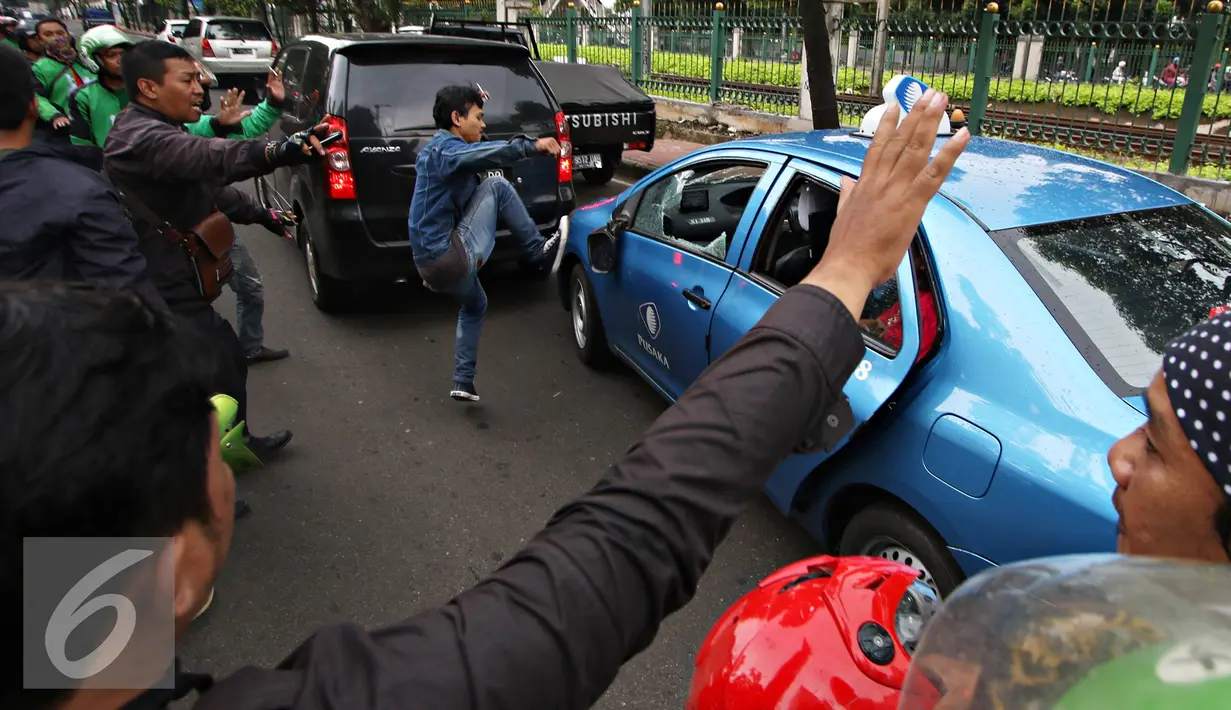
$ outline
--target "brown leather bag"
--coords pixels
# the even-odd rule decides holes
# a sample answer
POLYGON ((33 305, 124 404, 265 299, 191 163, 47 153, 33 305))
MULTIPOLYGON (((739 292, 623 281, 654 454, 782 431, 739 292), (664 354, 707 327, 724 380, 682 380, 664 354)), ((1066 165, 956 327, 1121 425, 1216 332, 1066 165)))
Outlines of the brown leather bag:
POLYGON ((195 272, 198 292, 201 296, 211 302, 221 295, 223 287, 233 276, 234 268, 228 252, 235 239, 233 226, 227 217, 215 208, 205 219, 187 231, 180 231, 158 216, 140 200, 129 193, 121 191, 121 196, 135 214, 155 229, 163 238, 182 247, 186 252, 195 272))

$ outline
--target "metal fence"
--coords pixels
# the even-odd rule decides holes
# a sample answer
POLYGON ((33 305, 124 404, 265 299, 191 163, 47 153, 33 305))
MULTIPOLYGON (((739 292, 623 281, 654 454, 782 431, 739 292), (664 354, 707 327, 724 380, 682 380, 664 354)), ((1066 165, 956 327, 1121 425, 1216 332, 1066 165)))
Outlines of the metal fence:
MULTIPOLYGON (((994 14, 977 9, 969 15, 892 17, 886 24, 885 81, 896 73, 908 73, 950 93, 954 105, 979 117, 982 133, 1047 144, 1149 169, 1170 170, 1219 178, 1230 178, 1231 76, 1227 69, 1224 15, 1195 10, 1184 17, 1154 18, 1148 10, 1123 8, 1115 20, 1058 15, 1034 5, 1034 15, 1010 6, 994 14), (987 92, 981 111, 972 104, 978 90, 987 92), (978 61, 980 47, 985 47, 982 67, 978 61), (1181 155, 1173 161, 1178 139, 1181 155)), ((635 6, 625 15, 589 18, 572 9, 557 17, 529 18, 544 56, 559 60, 615 65, 651 95, 702 102, 722 102, 785 115, 798 115, 803 54, 800 17, 714 10, 703 14, 675 12, 648 16, 635 6)), ((882 98, 871 94, 877 20, 865 11, 843 19, 834 41, 839 105, 844 123, 853 124, 882 98)))

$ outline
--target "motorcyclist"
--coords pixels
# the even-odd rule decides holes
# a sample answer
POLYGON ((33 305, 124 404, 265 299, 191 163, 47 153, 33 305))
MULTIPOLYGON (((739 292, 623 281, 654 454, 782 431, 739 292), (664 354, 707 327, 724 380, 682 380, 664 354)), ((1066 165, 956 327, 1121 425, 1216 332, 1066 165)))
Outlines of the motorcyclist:
POLYGON ((79 60, 76 46, 65 24, 59 19, 52 17, 45 17, 36 24, 36 33, 43 44, 45 56, 34 63, 33 69, 42 86, 41 94, 62 114, 67 115, 67 96, 73 88, 95 78, 95 74, 79 60))
POLYGON ((17 41, 15 35, 19 23, 17 19, 6 15, 0 16, 0 41, 8 44, 17 49, 24 49, 17 41))
MULTIPOLYGON (((124 52, 134 44, 131 38, 115 26, 103 25, 91 29, 81 36, 78 46, 80 61, 98 77, 72 89, 68 101, 73 142, 80 145, 95 145, 102 147, 117 114, 127 106, 129 100, 121 72, 121 62, 124 52)), ((268 98, 249 112, 242 112, 242 93, 229 96, 223 101, 224 109, 216 116, 202 115, 200 119, 185 126, 190 133, 204 137, 235 137, 252 138, 267 132, 280 116, 285 93, 280 76, 271 69, 267 80, 268 98)))

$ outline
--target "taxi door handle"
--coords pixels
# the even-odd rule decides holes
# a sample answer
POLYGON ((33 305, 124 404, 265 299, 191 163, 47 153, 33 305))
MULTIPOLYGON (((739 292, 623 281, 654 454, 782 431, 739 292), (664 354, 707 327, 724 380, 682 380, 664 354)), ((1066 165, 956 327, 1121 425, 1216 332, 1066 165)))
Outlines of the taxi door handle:
POLYGON ((697 294, 688 288, 682 291, 684 298, 704 310, 710 309, 712 305, 711 301, 703 296, 697 294))

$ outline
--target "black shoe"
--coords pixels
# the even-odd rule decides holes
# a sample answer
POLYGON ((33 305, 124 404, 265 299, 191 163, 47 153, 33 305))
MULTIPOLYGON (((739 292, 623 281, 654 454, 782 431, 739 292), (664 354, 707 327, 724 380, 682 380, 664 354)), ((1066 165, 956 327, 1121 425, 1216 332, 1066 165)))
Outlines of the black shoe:
POLYGON ((251 513, 251 507, 246 501, 237 499, 235 503, 235 511, 234 515, 235 521, 245 517, 251 513))
POLYGON ((292 439, 292 432, 281 430, 262 437, 251 436, 246 441, 249 450, 264 463, 268 463, 273 454, 284 448, 292 439))
POLYGON ((259 350, 246 356, 247 363, 251 365, 259 363, 273 361, 283 359, 289 357, 289 351, 285 349, 273 349, 263 346, 259 350))
POLYGON ((450 394, 451 398, 458 401, 478 402, 480 397, 472 383, 454 382, 450 394))

